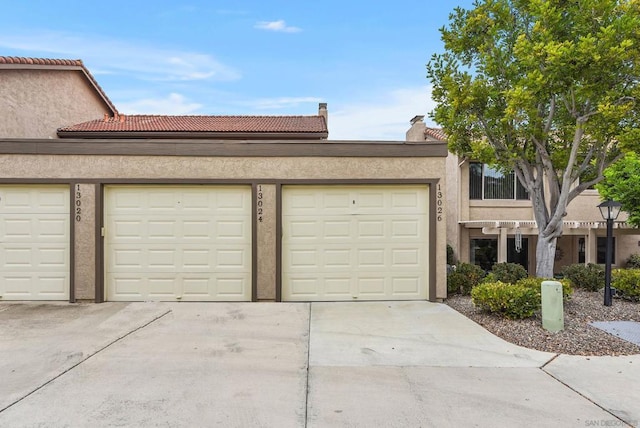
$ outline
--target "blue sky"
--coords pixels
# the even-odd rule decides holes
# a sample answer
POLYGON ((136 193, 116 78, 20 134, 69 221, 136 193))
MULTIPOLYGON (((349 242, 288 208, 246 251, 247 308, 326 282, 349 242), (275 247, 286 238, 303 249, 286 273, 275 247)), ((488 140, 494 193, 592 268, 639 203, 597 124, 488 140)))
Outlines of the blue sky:
POLYGON ((0 56, 15 56, 82 59, 119 110, 126 114, 187 114, 316 115, 319 101, 329 103, 329 139, 403 140, 411 118, 418 114, 427 114, 432 108, 425 65, 433 53, 442 51, 439 29, 448 22, 448 16, 455 6, 470 8, 473 0, 429 2, 375 1, 371 2, 323 0, 319 1, 226 1, 197 0, 182 2, 160 0, 119 2, 33 0, 5 2, 0 20, 0 56))

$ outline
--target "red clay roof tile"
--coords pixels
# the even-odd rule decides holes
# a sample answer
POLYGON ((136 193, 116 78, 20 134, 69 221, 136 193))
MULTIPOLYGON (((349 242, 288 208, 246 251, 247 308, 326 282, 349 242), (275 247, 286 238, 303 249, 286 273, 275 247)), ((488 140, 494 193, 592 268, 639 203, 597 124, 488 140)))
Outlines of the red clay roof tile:
POLYGON ((324 118, 319 116, 201 116, 132 115, 120 115, 119 117, 95 120, 82 123, 59 129, 59 132, 71 133, 76 132, 132 132, 136 133, 155 132, 205 132, 216 133, 221 132, 236 133, 327 133, 327 127, 324 118))
POLYGON ((446 141, 446 135, 442 129, 440 128, 433 128, 427 127, 424 132, 425 136, 425 137, 429 137, 440 141, 446 141))

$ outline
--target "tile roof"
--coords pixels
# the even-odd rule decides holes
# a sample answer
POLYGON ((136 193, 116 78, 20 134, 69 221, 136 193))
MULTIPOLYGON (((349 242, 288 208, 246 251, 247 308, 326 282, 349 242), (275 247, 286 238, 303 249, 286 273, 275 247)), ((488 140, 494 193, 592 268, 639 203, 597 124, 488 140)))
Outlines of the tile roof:
POLYGON ((117 114, 117 109, 100 86, 96 80, 85 66, 81 60, 63 59, 36 58, 26 57, 16 57, 0 56, 0 68, 19 68, 54 69, 58 68, 62 70, 74 69, 82 72, 109 108, 112 114, 117 114))
POLYGON ((204 115, 182 116, 154 115, 119 115, 119 116, 90 121, 62 128, 57 132, 70 136, 75 133, 89 134, 93 133, 110 134, 124 133, 131 134, 164 133, 267 133, 287 134, 292 133, 319 134, 318 138, 326 137, 328 131, 325 119, 321 116, 211 116, 204 115))
POLYGON ((426 127, 425 132, 424 130, 425 137, 434 139, 440 141, 446 141, 447 138, 445 133, 444 132, 441 128, 436 128, 426 127))
POLYGON ((149 115, 120 115, 119 117, 96 120, 86 122, 60 129, 66 131, 110 131, 117 132, 121 131, 138 132, 153 131, 164 132, 326 132, 326 126, 323 119, 319 116, 218 116, 196 115, 191 116, 149 115))

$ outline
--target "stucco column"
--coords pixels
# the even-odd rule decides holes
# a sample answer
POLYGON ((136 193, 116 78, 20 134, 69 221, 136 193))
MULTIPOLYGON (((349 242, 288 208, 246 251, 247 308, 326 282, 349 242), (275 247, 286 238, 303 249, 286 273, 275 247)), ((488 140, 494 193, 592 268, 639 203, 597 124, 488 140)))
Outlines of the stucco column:
POLYGON ((72 217, 74 224, 75 242, 73 242, 75 258, 74 262, 75 280, 75 298, 79 300, 93 300, 95 297, 95 285, 96 281, 95 274, 95 226, 96 186, 92 184, 75 183, 73 191, 74 209, 72 217))
POLYGON ((597 240, 596 229, 590 228, 586 237, 585 235, 585 263, 596 263, 597 259, 597 240))
POLYGON ((507 228, 499 228, 498 255, 498 262, 500 263, 507 262, 507 228))
POLYGON ((256 188, 257 230, 257 300, 275 300, 276 296, 276 249, 275 245, 276 239, 276 192, 275 185, 258 184, 256 188))

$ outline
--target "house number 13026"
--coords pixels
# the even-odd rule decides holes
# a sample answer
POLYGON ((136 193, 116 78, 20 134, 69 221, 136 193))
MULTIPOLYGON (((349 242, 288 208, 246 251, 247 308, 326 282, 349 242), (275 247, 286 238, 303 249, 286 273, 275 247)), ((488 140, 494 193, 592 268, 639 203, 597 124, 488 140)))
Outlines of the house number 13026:
POLYGON ((436 202, 436 207, 437 221, 442 221, 443 219, 444 210, 443 195, 440 184, 437 185, 436 202))
POLYGON ((75 221, 80 222, 82 218, 82 200, 81 202, 82 195, 80 189, 80 185, 78 184, 76 185, 75 194, 75 221))

